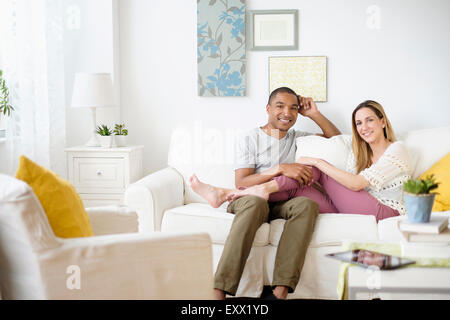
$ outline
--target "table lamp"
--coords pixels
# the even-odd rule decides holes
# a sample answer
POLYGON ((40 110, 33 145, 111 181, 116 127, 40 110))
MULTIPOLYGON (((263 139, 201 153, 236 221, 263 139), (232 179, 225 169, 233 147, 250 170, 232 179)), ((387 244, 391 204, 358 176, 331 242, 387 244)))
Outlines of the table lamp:
POLYGON ((95 132, 96 130, 96 107, 114 107, 114 94, 111 76, 109 73, 76 73, 75 78, 73 92, 72 96, 71 107, 88 107, 91 109, 92 121, 92 138, 84 145, 92 147, 100 146, 95 132))

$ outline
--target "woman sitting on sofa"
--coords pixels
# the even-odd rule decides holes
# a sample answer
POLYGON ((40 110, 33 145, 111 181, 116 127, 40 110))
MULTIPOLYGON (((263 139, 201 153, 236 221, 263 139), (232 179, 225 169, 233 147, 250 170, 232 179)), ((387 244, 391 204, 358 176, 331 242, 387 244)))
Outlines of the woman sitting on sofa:
POLYGON ((308 197, 311 184, 317 182, 322 186, 326 193, 322 195, 320 199, 312 199, 319 204, 319 213, 341 213, 374 215, 377 221, 405 213, 402 197, 402 184, 410 178, 410 172, 408 152, 404 144, 396 140, 390 123, 381 105, 374 101, 369 100, 359 104, 352 114, 352 143, 354 166, 353 172, 342 171, 322 159, 306 157, 300 157, 297 162, 306 165, 312 166, 313 179, 310 185, 302 187, 297 180, 284 176, 277 176, 268 182, 241 190, 220 188, 203 183, 194 174, 190 179, 192 189, 216 208, 226 201, 232 201, 247 194, 261 197, 269 201, 281 201, 300 196, 308 197))

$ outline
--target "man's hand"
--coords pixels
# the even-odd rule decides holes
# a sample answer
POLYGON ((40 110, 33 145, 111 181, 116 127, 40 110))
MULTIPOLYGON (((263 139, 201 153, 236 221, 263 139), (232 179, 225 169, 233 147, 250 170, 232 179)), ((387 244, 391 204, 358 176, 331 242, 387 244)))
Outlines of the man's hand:
POLYGON ((299 95, 298 96, 299 102, 300 104, 299 109, 299 113, 304 116, 306 117, 310 117, 310 118, 318 114, 319 112, 316 104, 312 98, 307 97, 303 97, 299 95))
POLYGON ((302 97, 298 94, 299 106, 299 113, 304 116, 308 117, 316 123, 321 129, 323 133, 318 135, 328 138, 341 134, 341 133, 332 122, 322 115, 319 111, 316 104, 312 98, 302 97))
POLYGON ((305 185, 309 185, 311 182, 313 178, 312 171, 311 167, 302 164, 296 163, 292 163, 294 164, 280 164, 280 168, 281 174, 286 176, 297 180, 302 186, 305 185))

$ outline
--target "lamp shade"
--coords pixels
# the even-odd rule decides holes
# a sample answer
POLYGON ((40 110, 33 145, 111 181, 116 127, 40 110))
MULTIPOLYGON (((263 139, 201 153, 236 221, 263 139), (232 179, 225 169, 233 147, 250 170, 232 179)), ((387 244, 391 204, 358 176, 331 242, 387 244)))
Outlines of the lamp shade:
POLYGON ((74 86, 72 96, 71 107, 115 107, 114 98, 114 92, 111 77, 109 73, 77 73, 75 76, 74 86))

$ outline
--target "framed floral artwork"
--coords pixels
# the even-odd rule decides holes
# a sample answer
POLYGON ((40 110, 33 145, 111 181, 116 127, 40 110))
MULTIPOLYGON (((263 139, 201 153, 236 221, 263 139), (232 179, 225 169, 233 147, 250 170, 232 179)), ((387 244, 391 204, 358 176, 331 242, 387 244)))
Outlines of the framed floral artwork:
POLYGON ((246 40, 246 6, 244 0, 234 0, 220 1, 212 0, 197 0, 197 48, 198 82, 198 96, 245 96, 246 92, 246 48, 245 44, 246 40))
POLYGON ((317 102, 327 102, 327 56, 296 56, 294 57, 269 57, 269 88, 270 92, 279 87, 289 87, 302 96, 311 97, 317 102))

